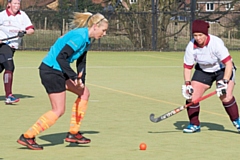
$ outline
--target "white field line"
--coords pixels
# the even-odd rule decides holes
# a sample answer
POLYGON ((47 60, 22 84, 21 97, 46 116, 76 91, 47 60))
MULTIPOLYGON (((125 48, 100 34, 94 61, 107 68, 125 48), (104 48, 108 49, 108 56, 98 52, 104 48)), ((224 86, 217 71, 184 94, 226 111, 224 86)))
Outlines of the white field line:
POLYGON ((179 68, 183 66, 88 66, 88 68, 92 68, 96 69, 101 68, 99 69, 106 68, 111 68, 109 69, 114 68, 179 68))
POLYGON ((177 60, 182 60, 182 59, 168 58, 161 56, 147 55, 141 55, 139 56, 148 57, 162 59, 175 60, 179 61, 177 60))
MULTIPOLYGON (((182 68, 182 66, 87 66, 87 68, 92 69, 90 68, 95 69, 104 69, 102 68, 110 69, 121 68, 119 69, 124 68, 182 68)), ((38 69, 38 67, 30 67, 18 66, 15 68, 20 69, 38 69)))

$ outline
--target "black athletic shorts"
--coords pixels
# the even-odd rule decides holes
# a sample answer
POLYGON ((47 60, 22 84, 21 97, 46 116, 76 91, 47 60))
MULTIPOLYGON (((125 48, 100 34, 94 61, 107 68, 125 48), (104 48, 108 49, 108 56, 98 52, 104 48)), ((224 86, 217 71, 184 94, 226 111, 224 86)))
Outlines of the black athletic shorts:
MULTIPOLYGON (((192 81, 197 81, 210 86, 211 87, 213 82, 215 81, 219 81, 219 80, 223 79, 224 75, 225 68, 222 69, 218 71, 212 73, 208 72, 204 72, 198 65, 199 64, 196 64, 195 69, 195 71, 192 78, 192 81)), ((235 76, 235 67, 232 72, 232 76, 231 76, 230 80, 233 80, 234 82, 235 76)))
POLYGON ((56 70, 51 67, 50 67, 43 63, 41 63, 41 65, 39 67, 39 72, 41 80, 41 82, 45 88, 45 89, 48 94, 53 93, 58 93, 62 92, 66 90, 66 85, 65 87, 66 81, 70 78, 60 71, 56 70))
POLYGON ((0 45, 0 63, 1 63, 5 62, 9 60, 13 60, 13 56, 14 56, 15 49, 10 47, 10 46, 4 43, 3 43, 1 44, 0 45))

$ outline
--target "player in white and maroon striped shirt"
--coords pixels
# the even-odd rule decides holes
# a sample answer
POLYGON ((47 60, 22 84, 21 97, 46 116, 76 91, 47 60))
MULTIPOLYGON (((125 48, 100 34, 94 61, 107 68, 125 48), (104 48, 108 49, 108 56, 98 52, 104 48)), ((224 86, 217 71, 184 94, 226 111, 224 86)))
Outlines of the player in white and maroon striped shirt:
POLYGON ((6 104, 10 104, 15 103, 19 101, 19 98, 14 97, 12 94, 12 87, 13 75, 15 67, 13 57, 16 49, 18 49, 19 45, 24 34, 33 34, 34 32, 34 27, 26 13, 20 10, 20 0, 8 0, 8 4, 6 9, 4 11, 0 12, 0 39, 8 38, 10 37, 19 36, 16 38, 3 41, 0 41, 0 73, 1 73, 5 70, 4 74, 3 75, 5 94, 6 98, 5 102, 6 104))
MULTIPOLYGON (((233 124, 237 129, 240 133, 240 120, 239 116, 238 107, 235 98, 232 93, 235 83, 235 73, 236 69, 233 62, 228 50, 221 39, 216 36, 209 34, 208 33, 209 24, 202 20, 195 20, 192 25, 192 32, 194 37, 188 44, 185 51, 184 60, 184 79, 185 83, 182 87, 182 94, 187 100, 186 102, 188 103, 202 97, 205 92, 212 86, 213 82, 216 82, 216 88, 217 94, 221 101, 229 117, 233 124), (191 76, 193 67, 195 70, 193 76, 191 76)), ((187 108, 188 116, 191 123, 182 131, 185 133, 191 133, 198 132, 201 130, 199 118, 200 106, 201 104, 197 103, 187 108)))

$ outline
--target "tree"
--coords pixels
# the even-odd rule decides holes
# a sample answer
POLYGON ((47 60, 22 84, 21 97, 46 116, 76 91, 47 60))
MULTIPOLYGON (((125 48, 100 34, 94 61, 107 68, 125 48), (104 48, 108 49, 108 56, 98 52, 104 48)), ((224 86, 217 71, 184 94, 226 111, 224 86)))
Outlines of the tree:
MULTIPOLYGON (((153 0, 138 0, 137 3, 130 5, 128 1, 117 0, 113 1, 113 0, 109 2, 111 2, 115 7, 113 12, 120 26, 124 26, 122 33, 126 35, 131 41, 135 48, 140 48, 148 50, 155 48, 168 48, 168 44, 167 37, 170 35, 167 35, 167 28, 170 22, 170 18, 174 15, 171 14, 176 14, 179 6, 179 2, 175 0, 157 0, 159 1, 153 0), (118 4, 120 1, 120 5, 118 4)), ((98 3, 104 3, 107 1, 102 0, 101 2, 98 0, 98 3)))
POLYGON ((94 3, 94 0, 77 0, 78 5, 76 6, 78 6, 77 10, 82 12, 85 11, 96 12, 101 11, 103 10, 103 6, 102 8, 101 3, 97 4, 94 3))
MULTIPOLYGON (((194 18, 200 18, 207 21, 211 21, 221 23, 220 19, 225 17, 229 13, 231 9, 222 11, 221 9, 224 8, 225 10, 226 3, 222 1, 218 1, 218 4, 214 11, 208 12, 204 11, 205 7, 204 5, 194 6, 198 10, 191 10, 194 1, 180 0, 138 0, 137 3, 130 5, 128 1, 127 4, 130 6, 128 11, 124 6, 116 8, 114 11, 119 19, 119 23, 124 26, 124 29, 127 34, 126 36, 130 39, 133 44, 135 48, 149 49, 156 49, 165 50, 169 48, 169 43, 168 38, 174 36, 174 40, 177 41, 178 35, 184 28, 189 27, 189 25, 194 18), (167 32, 167 27, 172 23, 177 26, 172 33, 167 32), (194 14, 194 17, 190 16, 194 14)), ((227 4, 233 6, 239 1, 234 0, 227 4)))

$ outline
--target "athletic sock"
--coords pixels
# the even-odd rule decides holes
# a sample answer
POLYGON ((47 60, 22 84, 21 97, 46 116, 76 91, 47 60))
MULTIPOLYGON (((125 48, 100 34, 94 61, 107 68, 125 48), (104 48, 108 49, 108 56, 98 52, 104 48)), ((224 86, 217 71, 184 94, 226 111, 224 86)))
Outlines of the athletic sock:
POLYGON ((191 124, 199 126, 200 125, 199 116, 200 107, 199 103, 192 105, 187 108, 187 111, 189 119, 191 124))
POLYGON ((233 121, 237 119, 238 118, 239 118, 238 106, 235 100, 235 97, 234 97, 228 102, 224 102, 222 103, 226 111, 229 116, 231 121, 233 121))
POLYGON ((81 122, 83 120, 85 112, 86 112, 87 108, 88 101, 80 99, 81 98, 77 98, 72 108, 72 113, 70 123, 70 127, 69 132, 72 134, 77 134, 80 128, 81 122))
POLYGON ((3 77, 4 85, 5 89, 5 93, 6 95, 5 96, 7 97, 12 94, 12 83, 13 77, 12 79, 13 75, 13 72, 8 70, 5 70, 3 77))
POLYGON ((37 135, 50 127, 55 123, 58 118, 58 116, 52 111, 48 111, 48 112, 42 115, 33 126, 28 129, 27 132, 24 133, 24 137, 27 138, 32 138, 36 136, 37 135))

